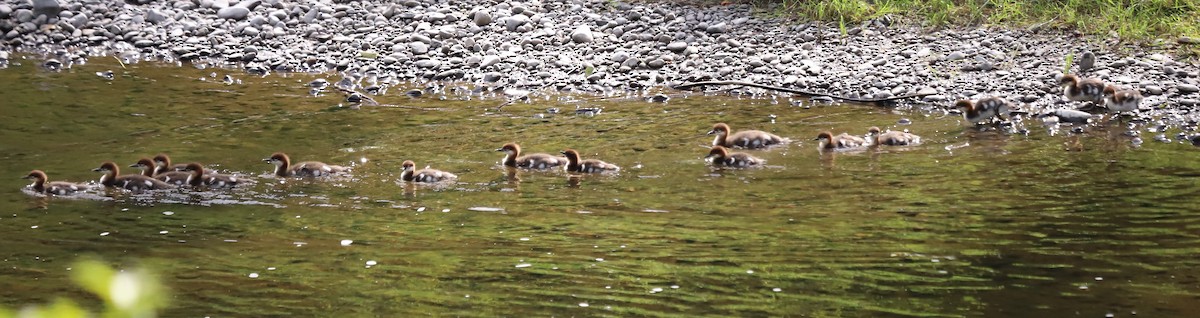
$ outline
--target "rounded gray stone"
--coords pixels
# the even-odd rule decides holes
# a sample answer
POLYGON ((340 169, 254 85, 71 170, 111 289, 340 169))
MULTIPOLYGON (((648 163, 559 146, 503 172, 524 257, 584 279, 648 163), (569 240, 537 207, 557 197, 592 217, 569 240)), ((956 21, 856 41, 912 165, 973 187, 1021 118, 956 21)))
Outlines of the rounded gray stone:
POLYGON ((589 43, 593 41, 593 37, 592 32, 590 28, 586 26, 581 26, 573 31, 570 36, 573 42, 578 43, 589 43))
POLYGON ((1187 84, 1180 84, 1175 88, 1182 94, 1188 94, 1198 92, 1200 92, 1200 88, 1195 85, 1187 84))
POLYGON ((678 41, 676 42, 672 42, 670 43, 665 47, 669 50, 677 53, 685 50, 688 48, 688 44, 686 42, 678 41))
POLYGON ((222 19, 237 20, 242 20, 246 18, 251 11, 247 8, 236 6, 231 6, 218 10, 217 17, 222 19))
POLYGON ((485 10, 475 11, 473 18, 473 23, 477 26, 485 26, 492 23, 493 19, 489 12, 485 10))

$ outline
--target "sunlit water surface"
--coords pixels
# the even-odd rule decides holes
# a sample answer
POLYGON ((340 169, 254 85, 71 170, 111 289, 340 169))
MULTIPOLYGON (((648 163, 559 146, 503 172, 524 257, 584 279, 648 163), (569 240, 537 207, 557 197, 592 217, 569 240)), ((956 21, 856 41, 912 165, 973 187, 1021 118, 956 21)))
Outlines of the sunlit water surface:
POLYGON ((1196 150, 1190 145, 1149 141, 1137 147, 1125 133, 1126 123, 1100 123, 1077 134, 1030 124, 1028 136, 962 126, 953 114, 858 105, 791 104, 787 99, 678 96, 663 104, 631 99, 568 95, 539 97, 495 111, 503 96, 431 92, 409 99, 400 86, 377 98, 384 106, 349 109, 339 94, 309 95, 308 81, 332 75, 280 74, 258 77, 233 70, 139 64, 123 66, 101 57, 59 73, 42 70, 37 60, 20 60, 0 75, 5 87, 0 104, 0 186, 1 280, 0 298, 7 307, 46 302, 57 296, 91 299, 69 281, 68 267, 82 256, 96 256, 119 265, 146 265, 160 273, 172 294, 165 316, 550 316, 984 316, 1009 317, 1200 316, 1200 226, 1196 150), (137 196, 104 192, 77 199, 35 197, 22 190, 28 170, 45 169, 53 180, 94 181, 100 176, 89 170, 110 159, 123 166, 160 152, 258 181, 231 191, 175 191, 137 196), (764 169, 711 169, 702 160, 712 139, 703 134, 716 122, 770 131, 794 139, 792 145, 753 153, 769 161, 764 169), (564 172, 509 172, 499 167, 499 145, 516 140, 529 152, 556 152, 568 147, 624 167, 618 175, 570 178, 564 172), (823 130, 861 134, 871 125, 912 131, 925 137, 923 146, 821 155, 811 138, 823 130), (279 150, 296 158, 355 166, 351 177, 328 180, 279 179, 262 159, 279 150), (459 174, 459 182, 441 187, 413 187, 397 181, 403 159, 459 174), (596 117, 573 115, 575 107, 603 107, 596 117), (111 82, 94 73, 115 70, 111 82), (227 86, 226 73, 242 82, 227 86))

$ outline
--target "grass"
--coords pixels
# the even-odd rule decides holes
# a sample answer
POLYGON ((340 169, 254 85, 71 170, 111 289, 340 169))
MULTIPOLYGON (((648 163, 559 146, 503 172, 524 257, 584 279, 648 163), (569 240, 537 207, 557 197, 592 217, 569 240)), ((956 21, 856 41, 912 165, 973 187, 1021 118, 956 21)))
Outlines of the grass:
POLYGON ((891 14, 917 19, 933 27, 980 25, 992 25, 1014 27, 1043 26, 1072 28, 1086 34, 1106 36, 1114 33, 1123 39, 1134 41, 1148 41, 1158 38, 1172 36, 1200 36, 1200 0, 1034 0, 1030 1, 1012 0, 830 0, 747 0, 757 6, 772 8, 772 13, 812 20, 853 24, 891 14))

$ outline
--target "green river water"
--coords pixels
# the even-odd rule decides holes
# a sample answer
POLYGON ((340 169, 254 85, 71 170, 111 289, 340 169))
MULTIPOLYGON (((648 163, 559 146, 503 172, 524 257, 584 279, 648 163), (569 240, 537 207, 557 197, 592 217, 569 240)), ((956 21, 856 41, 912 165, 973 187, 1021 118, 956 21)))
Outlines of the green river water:
POLYGON ((141 63, 123 67, 111 59, 97 58, 62 72, 44 71, 37 60, 20 60, 0 72, 4 91, 0 106, 0 220, 0 305, 12 308, 65 296, 88 302, 89 296, 70 282, 68 268, 80 257, 96 257, 120 266, 144 265, 159 273, 171 294, 164 317, 403 316, 645 316, 840 317, 849 316, 1132 317, 1200 317, 1200 206, 1196 147, 1181 143, 1130 143, 1125 123, 1101 122, 1078 134, 1035 126, 1027 136, 966 127, 955 115, 847 104, 794 106, 784 99, 692 95, 661 103, 564 94, 494 109, 503 98, 431 93, 409 99, 398 86, 377 99, 387 107, 345 108, 338 93, 311 96, 305 83, 330 74, 273 74, 260 78, 239 71, 141 63), (116 192, 78 198, 42 198, 22 192, 28 170, 44 169, 52 180, 93 181, 100 177, 90 170, 111 159, 122 167, 157 153, 168 153, 178 163, 195 161, 258 181, 236 189, 201 193, 180 191, 134 196, 116 192), (701 161, 712 138, 704 135, 714 122, 729 122, 734 129, 762 129, 793 139, 791 145, 752 153, 769 161, 762 169, 712 169, 701 161), (502 154, 493 150, 513 140, 529 152, 557 152, 565 147, 624 167, 618 175, 571 178, 563 172, 509 172, 497 166, 502 154), (922 146, 821 155, 811 139, 822 130, 861 134, 871 125, 909 130, 924 137, 922 146), (325 180, 279 179, 262 159, 277 151, 287 152, 295 159, 354 165, 353 177, 325 180), (398 181, 403 159, 459 174, 458 183, 443 187, 410 186, 398 181), (573 115, 575 106, 605 109, 595 117, 573 115), (108 82, 94 72, 114 69, 117 78, 108 82), (226 86, 225 73, 243 81, 226 86), (564 111, 535 118, 553 106, 564 111))

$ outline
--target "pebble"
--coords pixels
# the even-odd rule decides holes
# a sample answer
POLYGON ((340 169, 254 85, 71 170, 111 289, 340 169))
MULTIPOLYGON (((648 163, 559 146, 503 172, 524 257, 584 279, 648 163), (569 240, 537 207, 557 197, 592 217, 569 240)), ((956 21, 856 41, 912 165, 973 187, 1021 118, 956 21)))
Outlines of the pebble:
POLYGON ((589 43, 593 41, 593 36, 592 32, 590 28, 586 26, 581 26, 573 31, 570 36, 573 42, 578 43, 589 43))
POLYGON ((1191 93, 1200 92, 1200 88, 1195 85, 1189 84, 1180 84, 1176 86, 1176 88, 1181 94, 1189 94, 1191 93))
POLYGON ((475 12, 472 18, 473 23, 477 26, 485 26, 492 23, 493 19, 489 12, 485 10, 481 10, 475 12))
POLYGON ((248 8, 242 7, 234 6, 232 7, 228 7, 218 10, 217 15, 218 18, 232 20, 243 20, 249 15, 250 11, 248 8))

